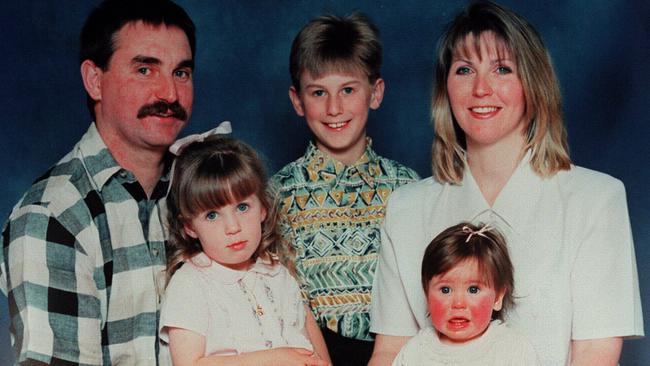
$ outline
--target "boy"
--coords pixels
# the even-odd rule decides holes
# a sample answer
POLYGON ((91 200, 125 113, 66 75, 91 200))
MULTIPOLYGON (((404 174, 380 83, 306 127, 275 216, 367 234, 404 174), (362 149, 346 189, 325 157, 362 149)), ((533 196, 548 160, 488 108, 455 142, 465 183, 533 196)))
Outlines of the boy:
POLYGON ((379 156, 371 149, 371 140, 365 135, 369 109, 378 109, 383 98, 384 82, 380 76, 382 46, 375 26, 362 14, 354 14, 346 17, 323 16, 310 21, 294 39, 290 57, 290 71, 292 79, 289 96, 296 113, 304 117, 315 138, 315 143, 310 142, 305 155, 281 169, 272 179, 279 195, 280 226, 282 235, 295 253, 296 272, 305 297, 322 329, 334 365, 366 365, 371 355, 373 344, 369 329, 369 313, 370 297, 380 241, 379 231, 388 195, 399 186, 419 179, 414 171, 394 161, 379 156))

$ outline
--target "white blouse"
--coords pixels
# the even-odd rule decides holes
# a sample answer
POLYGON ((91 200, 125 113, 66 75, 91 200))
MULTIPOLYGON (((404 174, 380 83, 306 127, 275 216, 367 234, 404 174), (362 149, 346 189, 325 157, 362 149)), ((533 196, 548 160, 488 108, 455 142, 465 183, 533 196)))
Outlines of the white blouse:
POLYGON ((443 230, 462 221, 485 222, 497 227, 506 237, 515 272, 515 309, 509 314, 508 323, 514 329, 522 333, 531 341, 544 365, 564 365, 569 361, 570 341, 620 336, 640 336, 644 334, 637 271, 624 187, 621 182, 607 175, 576 166, 544 179, 533 173, 526 156, 497 198, 492 208, 486 203, 468 167, 461 185, 440 184, 430 178, 400 188, 391 195, 382 232, 382 244, 377 274, 374 282, 371 315, 371 331, 384 335, 413 336, 421 329, 429 326, 425 298, 420 279, 421 262, 424 250, 432 239, 443 230))
POLYGON ((168 344, 168 327, 175 327, 190 330, 207 338, 205 355, 232 355, 279 347, 296 347, 313 349, 305 330, 305 313, 298 285, 286 268, 279 264, 272 266, 259 259, 249 271, 236 271, 221 265, 211 260, 203 253, 199 253, 175 272, 165 292, 160 319, 160 339, 168 344), (256 311, 259 305, 261 311, 256 311))

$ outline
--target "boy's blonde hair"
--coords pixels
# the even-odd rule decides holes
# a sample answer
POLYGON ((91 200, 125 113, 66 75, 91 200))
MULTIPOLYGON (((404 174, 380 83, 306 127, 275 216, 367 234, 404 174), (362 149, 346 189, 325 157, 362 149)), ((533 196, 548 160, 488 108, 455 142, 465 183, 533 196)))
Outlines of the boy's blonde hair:
POLYGON ((184 225, 192 220, 197 214, 229 204, 238 202, 255 193, 266 211, 266 218, 262 223, 262 235, 259 246, 252 259, 261 257, 275 264, 276 260, 275 252, 279 237, 276 227, 277 221, 276 206, 272 198, 267 195, 267 182, 265 169, 261 160, 253 148, 239 140, 218 136, 210 136, 202 142, 195 142, 186 147, 176 160, 172 180, 170 192, 167 199, 168 210, 167 221, 170 234, 168 252, 167 277, 168 281, 184 260, 202 251, 201 243, 184 232, 184 225))
POLYGON ((549 177, 561 170, 569 170, 571 162, 568 152, 567 136, 563 121, 560 89, 549 54, 536 30, 523 18, 510 10, 488 1, 478 1, 470 4, 455 18, 441 38, 438 47, 435 71, 435 83, 432 100, 432 117, 435 127, 435 136, 432 149, 432 168, 434 177, 440 182, 458 184, 462 181, 464 170, 464 156, 466 149, 465 137, 452 113, 447 90, 447 81, 453 56, 468 49, 472 42, 478 53, 481 35, 487 32, 493 33, 500 44, 505 48, 516 63, 526 100, 527 140, 524 150, 532 150, 530 163, 533 170, 541 177, 549 177))
POLYGON ((300 79, 303 72, 308 71, 315 79, 332 72, 351 73, 360 72, 367 76, 372 85, 380 76, 380 69, 382 61, 382 46, 377 28, 363 13, 354 13, 348 16, 342 17, 331 15, 320 16, 310 21, 298 34, 293 41, 290 56, 289 67, 293 85, 296 91, 300 91, 300 79))

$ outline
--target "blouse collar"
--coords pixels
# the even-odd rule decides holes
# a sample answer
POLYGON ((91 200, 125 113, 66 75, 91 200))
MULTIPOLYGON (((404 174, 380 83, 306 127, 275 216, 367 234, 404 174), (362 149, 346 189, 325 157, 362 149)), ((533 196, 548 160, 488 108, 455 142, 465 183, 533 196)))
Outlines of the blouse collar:
POLYGON ((200 252, 185 262, 202 271, 215 275, 212 277, 223 284, 234 284, 241 280, 249 273, 253 273, 273 277, 279 273, 281 264, 273 264, 269 261, 258 257, 255 263, 247 270, 243 271, 235 270, 218 263, 207 256, 204 252, 200 252))

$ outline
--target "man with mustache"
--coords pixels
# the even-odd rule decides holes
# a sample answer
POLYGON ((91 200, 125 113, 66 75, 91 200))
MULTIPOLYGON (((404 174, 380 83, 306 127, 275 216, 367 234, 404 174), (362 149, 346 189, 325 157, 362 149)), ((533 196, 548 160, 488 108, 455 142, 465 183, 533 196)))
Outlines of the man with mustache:
POLYGON ((165 250, 164 201, 169 181, 170 160, 167 151, 190 116, 193 102, 193 62, 195 50, 195 26, 183 9, 169 0, 106 0, 91 13, 84 26, 81 35, 80 69, 91 115, 94 121, 81 139, 66 156, 34 183, 14 209, 3 230, 3 250, 0 256, 0 287, 8 297, 10 310, 12 341, 17 363, 39 364, 138 365, 164 364, 169 360, 158 350, 157 327, 161 291, 164 287, 165 250))

